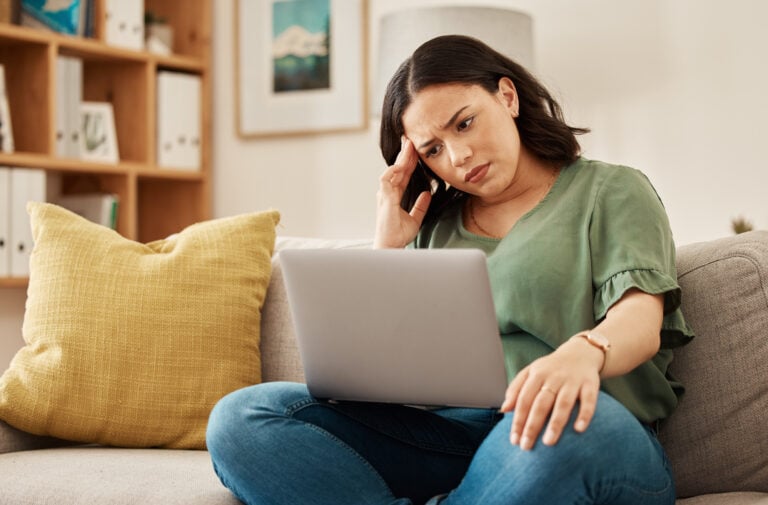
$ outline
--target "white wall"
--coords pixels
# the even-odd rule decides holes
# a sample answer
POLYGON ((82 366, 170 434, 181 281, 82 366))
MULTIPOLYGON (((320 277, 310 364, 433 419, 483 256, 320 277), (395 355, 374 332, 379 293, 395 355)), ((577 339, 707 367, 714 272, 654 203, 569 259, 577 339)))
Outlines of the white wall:
MULTIPOLYGON (((648 173, 666 204, 678 244, 730 235, 730 219, 743 214, 763 229, 768 223, 768 212, 762 194, 766 179, 761 135, 768 134, 762 122, 768 111, 768 33, 761 28, 768 15, 768 3, 758 0, 736 0, 727 5, 713 0, 645 0, 641 2, 606 0, 495 0, 482 5, 514 7, 533 15, 537 73, 560 99, 570 123, 591 127, 594 132, 581 139, 587 157, 632 165, 648 173)), ((216 3, 215 33, 228 35, 215 37, 215 159, 214 210, 220 216, 273 206, 283 212, 282 234, 339 237, 370 236, 373 225, 376 177, 383 168, 377 145, 377 124, 373 119, 367 132, 265 140, 241 140, 236 137, 233 110, 233 37, 228 36, 234 21, 231 2, 216 3)), ((470 3, 445 0, 369 0, 370 63, 375 62, 377 23, 383 14, 408 7, 470 3)))
MULTIPOLYGON (((533 15, 537 74, 560 99, 570 122, 594 129, 581 142, 588 157, 632 165, 648 173, 666 203, 678 245, 731 234, 730 219, 743 213, 759 228, 768 228, 765 192, 768 179, 764 148, 768 132, 765 121, 768 111, 768 32, 762 28, 768 16, 768 3, 761 0, 734 0, 728 3, 712 0, 495 0, 482 5, 514 7, 533 15)), ((280 234, 333 237, 371 237, 374 220, 374 199, 378 175, 384 167, 377 148, 377 124, 372 120, 368 131, 266 140, 240 140, 235 131, 233 2, 214 2, 214 215, 221 216, 275 207, 284 215, 280 234)), ((20 343, 24 289, 0 290, 0 371, 20 343)), ((444 0, 369 0, 369 67, 374 65, 378 21, 383 14, 412 6, 469 4, 473 2, 444 0)))

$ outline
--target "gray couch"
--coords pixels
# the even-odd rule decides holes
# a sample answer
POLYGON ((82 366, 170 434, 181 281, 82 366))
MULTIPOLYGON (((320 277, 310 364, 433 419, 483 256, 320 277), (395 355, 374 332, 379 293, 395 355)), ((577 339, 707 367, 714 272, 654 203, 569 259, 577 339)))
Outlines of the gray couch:
MULTIPOLYGON (((661 427, 660 435, 676 473, 680 505, 768 505, 768 232, 752 232, 732 237, 681 247, 678 252, 678 270, 683 292, 683 311, 699 337, 677 353, 671 371, 688 386, 677 413, 661 427)), ((50 504, 235 505, 239 503, 216 479, 207 452, 152 449, 128 449, 73 445, 67 442, 28 435, 0 422, 0 504, 50 504)), ((277 253, 274 272, 263 312, 262 347, 264 380, 302 380, 300 361, 296 350, 277 253)), ((362 242, 280 239, 277 247, 364 247, 362 242)))

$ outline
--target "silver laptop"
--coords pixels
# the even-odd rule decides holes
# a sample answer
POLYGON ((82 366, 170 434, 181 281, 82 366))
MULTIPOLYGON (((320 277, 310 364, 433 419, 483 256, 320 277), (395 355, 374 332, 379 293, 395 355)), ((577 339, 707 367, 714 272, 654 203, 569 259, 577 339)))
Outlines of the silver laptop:
POLYGON ((481 250, 463 249, 414 250, 330 249, 288 249, 280 251, 280 260, 308 388, 311 394, 319 398, 432 406, 499 407, 503 400, 507 383, 502 350, 484 254, 481 250))

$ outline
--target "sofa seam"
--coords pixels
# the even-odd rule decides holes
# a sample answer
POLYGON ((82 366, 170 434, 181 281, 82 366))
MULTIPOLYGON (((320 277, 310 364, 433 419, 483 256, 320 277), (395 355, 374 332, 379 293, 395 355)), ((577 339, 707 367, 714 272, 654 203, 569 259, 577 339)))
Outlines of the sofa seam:
POLYGON ((731 253, 714 259, 678 274, 678 281, 690 274, 708 266, 718 263, 725 260, 734 259, 744 259, 751 263, 758 274, 760 289, 763 296, 763 305, 768 308, 768 292, 764 279, 765 275, 761 266, 760 262, 755 259, 752 255, 744 253, 731 253))

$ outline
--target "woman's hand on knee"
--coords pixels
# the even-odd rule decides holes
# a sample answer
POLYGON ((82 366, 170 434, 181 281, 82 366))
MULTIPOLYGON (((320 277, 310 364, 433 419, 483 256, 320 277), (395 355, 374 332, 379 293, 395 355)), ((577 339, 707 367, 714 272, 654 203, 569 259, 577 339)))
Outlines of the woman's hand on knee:
POLYGON ((600 365, 583 354, 577 346, 563 345, 551 354, 535 361, 521 371, 511 382, 507 389, 505 400, 501 408, 502 412, 514 412, 510 437, 510 442, 524 450, 531 450, 546 424, 542 440, 545 445, 555 445, 568 425, 574 408, 578 402, 578 413, 574 423, 574 431, 581 432, 586 430, 595 411, 600 384, 599 371, 600 365))

